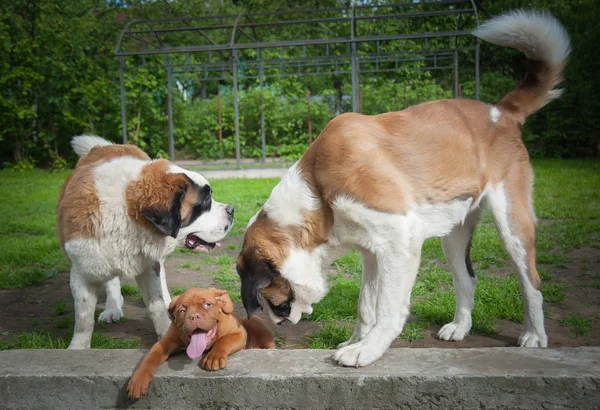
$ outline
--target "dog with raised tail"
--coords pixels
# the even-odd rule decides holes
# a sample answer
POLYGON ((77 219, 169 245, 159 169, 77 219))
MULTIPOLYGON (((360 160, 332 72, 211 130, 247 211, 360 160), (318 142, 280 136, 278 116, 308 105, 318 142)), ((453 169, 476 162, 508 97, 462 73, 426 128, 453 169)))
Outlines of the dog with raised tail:
POLYGON ((457 295, 454 319, 439 330, 439 339, 460 341, 470 332, 476 280, 470 260, 471 238, 484 204, 489 208, 501 239, 516 266, 525 309, 524 328, 518 342, 525 347, 547 346, 542 305, 541 281, 535 266, 535 217, 532 202, 533 171, 521 135, 520 127, 528 117, 561 94, 558 88, 570 49, 569 37, 562 25, 550 14, 518 10, 493 19, 476 28, 474 35, 488 42, 521 50, 529 60, 529 67, 523 82, 494 105, 463 99, 433 101, 395 112, 371 116, 349 113, 334 118, 310 147, 273 190, 266 203, 250 221, 236 267, 241 278, 243 303, 250 317, 261 307, 276 323, 299 321, 303 313, 311 313, 313 305, 327 294, 327 267, 351 246, 359 250, 363 261, 362 282, 358 305, 358 320, 352 337, 340 346, 334 357, 340 365, 365 366, 377 360, 401 332, 408 317, 411 291, 417 275, 423 242, 430 237, 442 237, 443 250, 450 266, 457 295))

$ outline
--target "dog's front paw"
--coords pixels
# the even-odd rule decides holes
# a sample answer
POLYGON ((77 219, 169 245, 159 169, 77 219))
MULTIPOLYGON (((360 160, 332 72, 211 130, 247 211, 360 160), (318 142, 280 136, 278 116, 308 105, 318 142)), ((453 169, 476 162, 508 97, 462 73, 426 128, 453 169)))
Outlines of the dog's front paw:
POLYGON ((202 361, 202 368, 209 371, 214 371, 222 369, 226 367, 227 359, 227 355, 219 352, 211 351, 206 355, 202 361))
POLYGON ((140 372, 135 372, 132 376, 128 383, 127 389, 128 397, 132 399, 137 399, 148 394, 148 389, 151 378, 152 377, 140 372))
POLYGON ((360 342, 343 347, 334 354, 334 358, 341 366, 360 367, 370 365, 382 355, 385 350, 381 351, 368 345, 363 342, 360 342))
POLYGON ((448 323, 441 328, 438 333, 438 338, 442 340, 449 341, 462 341, 469 332, 471 327, 470 323, 458 323, 452 322, 448 323))
POLYGON ((546 334, 539 335, 535 332, 531 331, 524 331, 519 338, 519 345, 522 347, 547 347, 547 338, 546 334))
POLYGON ((110 308, 112 309, 107 309, 102 312, 98 317, 98 323, 104 322, 109 323, 113 323, 118 322, 124 317, 123 313, 121 309, 114 309, 110 308))

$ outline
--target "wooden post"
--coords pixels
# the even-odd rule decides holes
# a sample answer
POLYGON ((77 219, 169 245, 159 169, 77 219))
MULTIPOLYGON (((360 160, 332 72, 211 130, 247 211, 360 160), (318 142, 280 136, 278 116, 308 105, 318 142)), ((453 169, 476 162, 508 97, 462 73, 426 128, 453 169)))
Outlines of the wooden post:
POLYGON ((220 88, 218 85, 218 118, 219 138, 219 145, 222 146, 222 117, 221 98, 220 88))
POLYGON ((311 122, 310 103, 310 92, 311 91, 307 90, 307 103, 308 123, 308 129, 309 141, 309 145, 312 144, 312 129, 311 122))

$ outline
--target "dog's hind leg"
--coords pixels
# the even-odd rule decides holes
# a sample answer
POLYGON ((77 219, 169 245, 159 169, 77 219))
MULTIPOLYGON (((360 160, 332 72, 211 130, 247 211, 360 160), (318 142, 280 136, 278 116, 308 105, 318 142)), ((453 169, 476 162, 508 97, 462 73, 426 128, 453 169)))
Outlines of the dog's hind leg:
POLYGON ((360 252, 362 257, 362 280, 358 305, 358 318, 356 326, 352 336, 348 341, 339 344, 338 349, 360 341, 372 329, 376 322, 377 288, 377 259, 374 254, 367 250, 361 248, 360 252))
POLYGON ((149 315, 154 325, 154 327, 159 339, 165 335, 171 323, 169 318, 167 309, 170 298, 167 290, 165 295, 166 283, 166 279, 164 282, 164 290, 161 278, 161 270, 164 275, 164 270, 159 262, 155 262, 144 270, 136 279, 140 292, 149 312, 149 315))
POLYGON ((94 325, 94 315, 97 302, 98 285, 89 283, 82 274, 76 271, 72 267, 70 278, 70 284, 74 300, 74 333, 68 349, 89 349, 91 345, 91 341, 94 325))
POLYGON ((438 333, 438 337, 443 340, 462 341, 471 329, 472 321, 472 312, 474 301, 474 294, 477 281, 471 265, 470 252, 471 241, 472 235, 481 213, 479 208, 471 212, 467 217, 463 224, 456 225, 448 235, 442 238, 442 247, 447 260, 450 265, 453 276, 453 281, 456 293, 456 308, 453 321, 443 326, 438 333))
POLYGON ((541 282, 535 266, 535 217, 532 202, 532 195, 533 173, 529 163, 517 162, 513 166, 504 181, 496 185, 488 192, 487 199, 495 224, 505 248, 510 255, 516 266, 521 291, 524 303, 524 317, 525 327, 519 338, 519 345, 526 347, 547 347, 547 337, 544 329, 543 298, 541 291, 541 282))
POLYGON ((107 295, 105 310, 98 316, 98 322, 105 322, 109 323, 118 322, 123 316, 123 307, 124 301, 121 292, 120 277, 115 277, 105 283, 106 297, 107 295))

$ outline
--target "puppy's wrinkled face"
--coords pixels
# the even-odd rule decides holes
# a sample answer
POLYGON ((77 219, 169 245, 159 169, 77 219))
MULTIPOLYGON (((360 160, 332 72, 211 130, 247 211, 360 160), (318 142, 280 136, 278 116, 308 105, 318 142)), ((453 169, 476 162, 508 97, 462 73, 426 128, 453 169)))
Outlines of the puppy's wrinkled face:
POLYGON ((169 307, 169 315, 176 327, 180 330, 181 334, 189 338, 196 332, 208 332, 218 324, 219 318, 222 313, 229 314, 233 311, 233 302, 226 291, 212 288, 208 289, 198 288, 191 288, 182 294, 173 298, 169 307))

